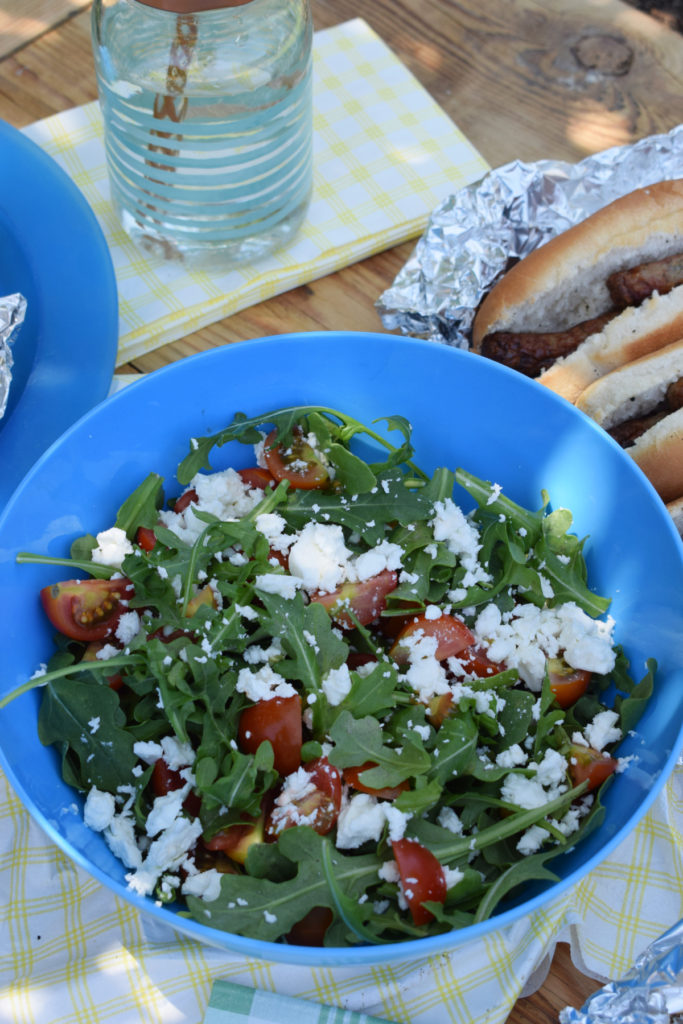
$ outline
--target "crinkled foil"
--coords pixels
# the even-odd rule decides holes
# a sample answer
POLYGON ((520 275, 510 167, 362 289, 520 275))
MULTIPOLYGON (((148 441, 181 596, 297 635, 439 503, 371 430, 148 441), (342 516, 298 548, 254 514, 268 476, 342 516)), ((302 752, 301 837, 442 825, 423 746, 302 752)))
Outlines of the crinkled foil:
POLYGON ((560 1024, 666 1024, 683 1021, 683 951, 683 920, 670 929, 646 949, 623 979, 609 983, 589 998, 580 1011, 569 1007, 561 1011, 559 1018, 560 1024))
POLYGON ((24 319, 26 307, 26 300, 19 293, 4 297, 0 297, 0 419, 4 416, 7 404, 12 376, 13 357, 10 345, 17 339, 12 337, 24 319))
POLYGON ((385 328, 425 337, 457 347, 468 348, 471 325, 479 302, 510 264, 611 201, 635 189, 664 179, 683 177, 683 124, 667 134, 647 137, 630 146, 612 148, 575 164, 547 160, 530 163, 515 161, 489 172, 484 178, 446 198, 433 213, 411 257, 378 301, 377 308, 385 328))

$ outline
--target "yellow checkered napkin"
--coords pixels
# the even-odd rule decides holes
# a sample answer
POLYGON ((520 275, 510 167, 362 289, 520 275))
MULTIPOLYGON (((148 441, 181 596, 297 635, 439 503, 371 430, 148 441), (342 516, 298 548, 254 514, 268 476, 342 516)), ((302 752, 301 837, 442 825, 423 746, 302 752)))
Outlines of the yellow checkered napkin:
POLYGON ((604 979, 622 976, 644 948, 683 916, 683 768, 678 769, 653 807, 626 841, 600 866, 575 887, 529 917, 453 952, 409 962, 381 963, 377 967, 310 968, 252 960, 184 938, 113 896, 63 856, 28 816, 0 773, 0 1023, 5 1024, 248 1024, 289 1024, 291 1004, 254 996, 252 990, 297 998, 294 1024, 364 1024, 352 1012, 404 1024, 503 1024, 516 1000, 541 985, 557 939, 569 940, 576 965, 586 973, 604 979), (335 1014, 320 1005, 352 1011, 335 1014))
POLYGON ((190 273, 177 264, 153 262, 133 245, 122 230, 110 203, 99 104, 95 103, 61 113, 31 125, 24 131, 65 169, 85 194, 103 229, 112 254, 119 291, 120 333, 117 366, 248 306, 315 279, 421 233, 433 208, 447 195, 483 175, 489 167, 443 111, 364 21, 357 19, 314 35, 314 193, 307 219, 297 239, 288 248, 253 265, 223 273, 190 273))

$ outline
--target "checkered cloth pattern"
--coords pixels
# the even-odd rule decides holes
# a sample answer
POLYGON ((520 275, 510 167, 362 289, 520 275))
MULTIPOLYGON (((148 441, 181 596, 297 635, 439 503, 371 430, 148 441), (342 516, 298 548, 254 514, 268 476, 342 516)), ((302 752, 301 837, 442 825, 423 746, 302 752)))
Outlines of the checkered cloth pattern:
POLYGON ((100 886, 49 842, 0 775, 0 1021, 4 1024, 232 1024, 288 1023, 283 996, 298 997, 296 1024, 374 1024, 372 1018, 409 1024, 503 1024, 517 999, 543 983, 557 940, 570 941, 575 964, 585 973, 603 979, 621 977, 654 939, 683 917, 683 768, 678 768, 647 815, 618 849, 578 884, 531 915, 452 952, 421 959, 337 968, 298 966, 255 960, 202 944, 171 931, 100 886))
POLYGON ((99 103, 93 103, 52 116, 27 127, 24 132, 42 147, 68 172, 92 206, 110 247, 118 285, 120 317, 118 365, 270 297, 323 276, 420 234, 432 210, 445 196, 484 175, 489 166, 439 106, 362 19, 356 19, 314 35, 314 192, 307 219, 292 245, 254 264, 222 273, 189 272, 179 264, 157 262, 147 257, 129 240, 118 221, 110 200, 99 103))

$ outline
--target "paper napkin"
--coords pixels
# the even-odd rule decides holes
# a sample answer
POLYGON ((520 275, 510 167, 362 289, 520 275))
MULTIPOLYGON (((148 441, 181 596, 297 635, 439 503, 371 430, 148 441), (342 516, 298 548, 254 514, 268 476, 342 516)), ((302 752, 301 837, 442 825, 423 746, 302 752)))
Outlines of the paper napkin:
POLYGON ((362 18, 314 34, 314 193, 308 216, 298 238, 286 249, 249 266, 223 273, 189 273, 178 264, 155 262, 136 248, 121 229, 110 201, 99 104, 93 103, 52 116, 25 128, 25 133, 42 147, 68 172, 92 206, 110 246, 119 290, 120 332, 117 366, 260 301, 317 278, 421 233, 433 208, 451 192, 482 176, 489 167, 452 121, 362 18))

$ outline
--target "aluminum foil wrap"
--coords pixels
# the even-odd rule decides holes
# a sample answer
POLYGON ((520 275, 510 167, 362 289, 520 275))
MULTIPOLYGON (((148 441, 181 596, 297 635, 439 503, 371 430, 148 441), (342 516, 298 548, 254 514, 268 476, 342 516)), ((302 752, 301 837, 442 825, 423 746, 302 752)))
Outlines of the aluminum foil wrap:
POLYGON ((611 982, 591 996, 579 1011, 569 1007, 560 1012, 560 1024, 669 1024, 674 1021, 683 1021, 683 950, 683 921, 681 921, 648 947, 623 979, 611 982))
POLYGON ((24 319, 26 307, 26 301, 19 293, 4 297, 0 297, 0 419, 4 416, 7 404, 12 376, 13 357, 11 349, 11 345, 16 338, 15 332, 24 319))
POLYGON ((469 347, 471 324, 480 301, 511 263, 613 200, 637 188, 662 180, 683 176, 683 124, 666 134, 648 137, 632 145, 612 148, 575 164, 546 160, 530 163, 515 161, 490 171, 484 178, 447 197, 434 212, 412 256, 376 304, 385 328, 463 348, 469 347))

